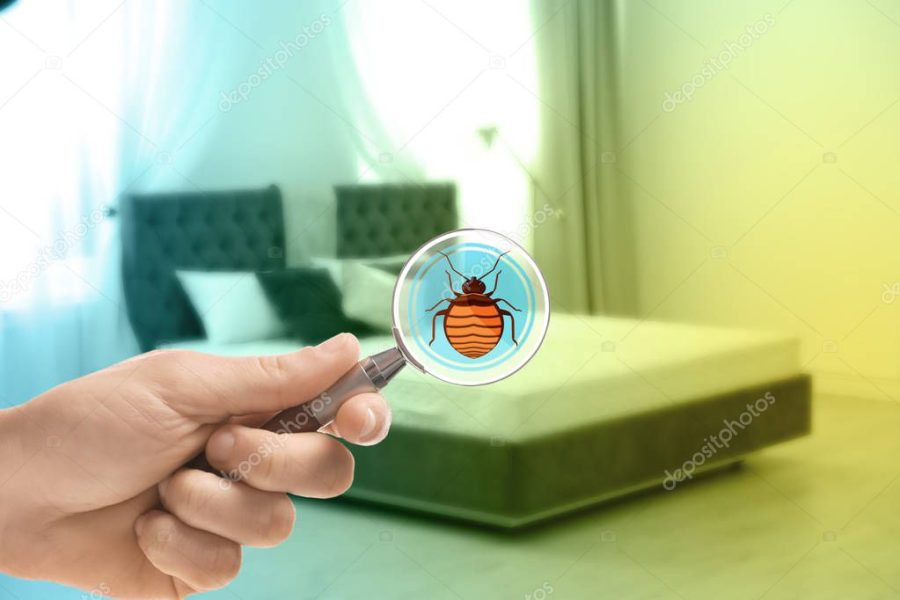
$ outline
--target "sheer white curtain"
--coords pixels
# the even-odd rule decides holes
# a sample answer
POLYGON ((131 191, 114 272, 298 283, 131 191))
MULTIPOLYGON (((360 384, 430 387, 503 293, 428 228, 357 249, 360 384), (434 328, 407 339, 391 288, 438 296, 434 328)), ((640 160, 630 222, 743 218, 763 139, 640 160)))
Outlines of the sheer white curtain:
POLYGON ((104 212, 117 204, 119 196, 132 190, 167 185, 188 187, 181 174, 189 171, 192 159, 202 148, 207 123, 218 115, 216 105, 222 85, 216 65, 229 65, 228 46, 197 46, 196 39, 210 39, 216 28, 229 27, 198 2, 102 1, 86 2, 20 2, 0 15, 0 53, 14 60, 4 60, 0 68, 0 404, 19 403, 57 383, 101 367, 136 352, 121 300, 118 223, 104 212))
POLYGON ((343 53, 355 69, 355 78, 346 79, 343 103, 359 131, 361 180, 390 181, 454 180, 458 183, 464 225, 487 227, 517 236, 528 231, 520 226, 528 221, 530 191, 527 178, 508 151, 511 147, 526 163, 536 152, 537 128, 536 67, 532 39, 534 28, 529 4, 515 0, 479 1, 473 0, 441 1, 399 0, 391 2, 357 0, 348 3, 338 14, 344 34, 330 37, 332 43, 345 45, 332 51, 339 61, 343 53), (486 127, 495 127, 506 143, 487 147, 477 131, 486 127))

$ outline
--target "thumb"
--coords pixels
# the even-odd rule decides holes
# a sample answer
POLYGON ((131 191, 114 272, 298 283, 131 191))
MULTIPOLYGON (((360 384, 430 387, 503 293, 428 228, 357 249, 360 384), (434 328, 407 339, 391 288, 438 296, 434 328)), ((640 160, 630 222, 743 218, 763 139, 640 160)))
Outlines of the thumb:
POLYGON ((319 395, 359 360, 359 344, 357 339, 349 333, 342 333, 314 347, 306 347, 292 353, 278 355, 247 357, 224 357, 192 352, 165 352, 160 355, 161 369, 171 369, 179 373, 174 379, 166 378, 175 383, 175 389, 169 392, 165 401, 184 414, 202 422, 218 422, 233 416, 279 411, 302 403, 319 395), (183 375, 192 379, 190 383, 183 381, 183 375))

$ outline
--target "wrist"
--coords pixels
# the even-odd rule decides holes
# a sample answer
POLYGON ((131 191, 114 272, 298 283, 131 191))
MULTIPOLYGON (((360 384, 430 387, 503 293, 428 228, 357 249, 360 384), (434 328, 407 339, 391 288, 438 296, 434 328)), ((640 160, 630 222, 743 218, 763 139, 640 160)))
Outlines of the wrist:
POLYGON ((11 490, 4 483, 20 468, 25 457, 25 439, 24 432, 26 418, 23 405, 0 410, 0 498, 7 498, 11 490))
POLYGON ((16 476, 27 459, 25 425, 26 421, 25 408, 21 406, 0 410, 0 537, 3 541, 0 545, 0 572, 14 573, 19 548, 18 539, 19 523, 23 506, 27 506, 28 500, 22 497, 26 491, 18 482, 16 476))

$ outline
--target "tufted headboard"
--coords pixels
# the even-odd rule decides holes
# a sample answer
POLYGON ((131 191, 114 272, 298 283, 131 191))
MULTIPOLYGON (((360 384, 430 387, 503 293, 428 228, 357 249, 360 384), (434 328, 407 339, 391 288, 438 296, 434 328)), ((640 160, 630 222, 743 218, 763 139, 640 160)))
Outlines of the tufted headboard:
POLYGON ((455 186, 451 183, 429 183, 425 184, 376 184, 336 186, 337 210, 337 256, 341 258, 352 258, 393 255, 413 252, 426 241, 442 233, 458 228, 458 221, 455 186))
POLYGON ((154 348, 161 342, 202 336, 202 328, 175 275, 175 269, 230 270, 258 270, 283 268, 285 235, 281 192, 275 185, 264 189, 201 193, 146 194, 131 195, 122 203, 123 281, 128 315, 141 348, 146 351, 154 348))

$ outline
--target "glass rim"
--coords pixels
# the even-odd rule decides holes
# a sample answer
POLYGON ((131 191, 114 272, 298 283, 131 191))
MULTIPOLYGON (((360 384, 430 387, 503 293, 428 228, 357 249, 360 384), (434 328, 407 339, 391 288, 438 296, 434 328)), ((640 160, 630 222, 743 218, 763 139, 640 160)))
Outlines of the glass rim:
MULTIPOLYGON (((532 360, 544 342, 550 323, 550 310, 549 293, 544 276, 531 255, 517 242, 504 235, 489 229, 479 228, 461 228, 440 234, 421 245, 408 259, 401 270, 395 283, 392 295, 392 333, 398 348, 406 360, 418 370, 447 383, 468 386, 486 385, 500 381, 516 373, 532 360), (524 259, 534 276, 540 289, 536 291, 543 303, 545 316, 543 322, 533 334, 536 342, 523 358, 514 362, 511 368, 503 370, 499 375, 475 381, 452 377, 428 368, 416 355, 407 342, 403 329, 399 326, 401 322, 400 307, 400 297, 403 287, 414 265, 432 248, 449 239, 467 235, 468 234, 484 234, 488 236, 502 239, 513 249, 518 250, 516 259, 524 259)), ((502 369, 499 365, 495 369, 502 369)))

